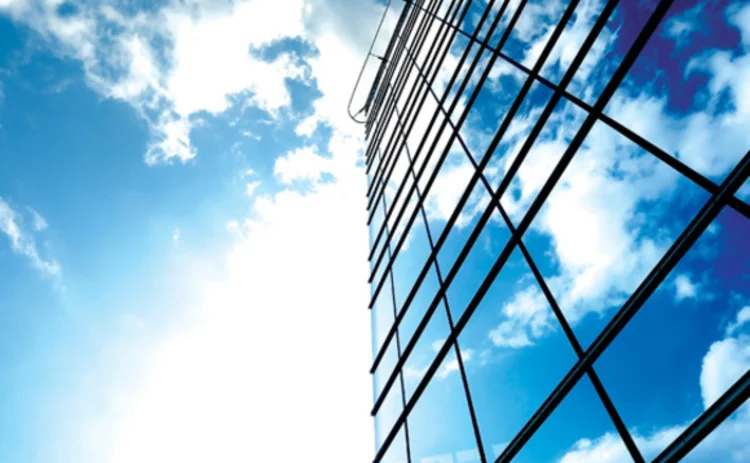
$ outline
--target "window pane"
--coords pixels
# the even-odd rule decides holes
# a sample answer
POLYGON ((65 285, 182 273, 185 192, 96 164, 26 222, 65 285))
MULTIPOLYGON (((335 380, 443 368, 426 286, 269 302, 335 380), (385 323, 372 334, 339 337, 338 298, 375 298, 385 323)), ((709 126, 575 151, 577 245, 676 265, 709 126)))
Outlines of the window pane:
POLYGON ((411 453, 413 462, 448 463, 457 461, 459 455, 467 462, 472 461, 472 451, 476 454, 477 445, 472 426, 467 402, 457 366, 458 362, 455 353, 452 351, 445 359, 421 396, 409 416, 411 453))

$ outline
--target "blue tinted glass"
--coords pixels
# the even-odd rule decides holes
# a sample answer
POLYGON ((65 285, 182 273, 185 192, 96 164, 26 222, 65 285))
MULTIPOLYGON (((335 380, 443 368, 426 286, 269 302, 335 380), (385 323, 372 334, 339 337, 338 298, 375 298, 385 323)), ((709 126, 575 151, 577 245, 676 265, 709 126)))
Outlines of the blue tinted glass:
POLYGON ((463 314, 464 310, 480 286, 502 250, 506 245, 510 237, 510 233, 504 225, 500 216, 497 212, 493 212, 490 220, 483 228, 451 284, 448 290, 448 299, 452 315, 456 320, 463 314))
POLYGON ((738 463, 750 460, 750 441, 747 437, 750 433, 750 402, 743 405, 739 410, 732 414, 711 434, 705 437, 682 461, 689 463, 712 463, 716 461, 738 463))
POLYGON ((389 447, 385 455, 381 461, 384 463, 408 463, 408 456, 406 447, 405 430, 403 426, 389 447))
POLYGON ((406 389, 406 398, 410 398, 413 391, 433 361, 437 352, 443 345, 450 332, 444 304, 441 302, 437 307, 421 335, 417 341, 413 350, 408 357, 403 370, 406 389))
POLYGON ((401 340, 394 336, 388 345, 373 375, 373 384, 374 400, 376 400, 381 394, 397 363, 399 356, 399 348, 401 340))
MULTIPOLYGON (((431 266, 411 303, 406 309, 401 323, 399 329, 405 342, 409 341, 430 306, 435 298, 439 288, 439 283, 433 266, 431 266)), ((403 307, 402 303, 399 308, 403 307)))
POLYGON ((453 351, 446 357, 409 415, 410 438, 412 461, 421 462, 456 462, 460 457, 462 462, 478 461, 477 443, 473 430, 467 401, 458 369, 458 360, 453 351))
POLYGON ((376 448, 379 449, 387 436, 395 424, 396 420, 403 410, 403 397, 400 385, 400 381, 396 381, 390 389, 378 411, 375 417, 375 426, 376 448))
POLYGON ((387 278, 385 283, 379 294, 371 312, 372 325, 373 355, 377 354, 384 340, 394 321, 394 310, 392 288, 390 278, 387 278))

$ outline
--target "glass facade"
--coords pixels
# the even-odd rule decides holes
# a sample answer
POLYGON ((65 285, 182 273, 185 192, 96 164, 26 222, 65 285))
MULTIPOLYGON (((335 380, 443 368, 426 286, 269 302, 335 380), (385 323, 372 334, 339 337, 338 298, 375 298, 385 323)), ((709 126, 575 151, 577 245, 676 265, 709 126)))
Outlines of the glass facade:
POLYGON ((392 29, 364 109, 369 212, 374 403, 376 462, 452 463, 507 462, 750 461, 750 181, 750 6, 747 2, 550 0, 394 0, 392 29))

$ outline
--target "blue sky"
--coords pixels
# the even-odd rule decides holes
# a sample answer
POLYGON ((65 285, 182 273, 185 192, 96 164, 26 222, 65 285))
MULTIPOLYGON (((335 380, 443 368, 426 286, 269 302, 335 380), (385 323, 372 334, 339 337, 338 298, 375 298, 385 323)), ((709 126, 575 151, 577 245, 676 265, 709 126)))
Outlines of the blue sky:
MULTIPOLYGON (((746 242, 750 227, 746 218, 727 207, 594 366, 646 459, 654 457, 750 367, 750 339, 747 334, 750 250, 746 242)), ((709 197, 706 192, 598 121, 525 236, 525 243, 585 350, 709 197)), ((718 184, 750 147, 749 99, 745 83, 750 69, 750 7, 744 2, 676 2, 604 112, 718 184)), ((502 451, 577 359, 519 250, 514 252, 458 338, 485 450, 494 457, 502 451)), ((623 462, 630 459, 588 378, 583 379, 517 457, 518 461, 623 462)), ((449 462, 478 461, 465 402, 452 398, 464 395, 452 349, 408 419, 412 461, 449 462), (429 422, 431 435, 417 434, 429 422)), ((500 201, 517 225, 586 115, 571 103, 560 103, 500 201)), ((621 2, 568 89, 589 104, 594 102, 657 2, 621 2)), ((498 59, 461 131, 473 154, 480 159, 526 76, 498 59)), ((511 235, 498 213, 494 214, 447 291, 452 317, 458 318, 511 235)), ((474 170, 456 141, 429 192, 423 193, 436 157, 420 182, 430 229, 437 240, 474 170)), ((503 51, 531 68, 564 9, 565 2, 529 2, 503 51)), ((496 188, 553 92, 535 83, 484 172, 496 188)), ((695 450, 691 461, 747 461, 750 455, 745 436, 750 432, 750 413, 746 404, 695 450)), ((546 78, 558 83, 605 3, 586 0, 579 8, 541 71, 546 78)), ((405 378, 407 400, 449 333, 445 310, 440 305, 406 363, 405 378)), ((401 307, 429 249, 420 216, 393 264, 397 308, 401 307)), ((437 257, 445 276, 489 201, 485 188, 478 183, 437 257)), ((401 324, 401 346, 406 344, 437 287, 431 270, 401 324)), ((380 442, 395 418, 400 392, 394 387, 378 416, 380 442)), ((387 204, 405 200, 395 194, 408 165, 399 158, 384 190, 387 204)), ((445 88, 466 40, 456 44, 437 80, 445 88)), ((388 225, 397 241, 416 199, 402 219, 390 218, 388 225)), ((448 137, 433 129, 427 139, 440 150, 447 149, 448 137)), ((387 353, 376 375, 386 379, 395 360, 387 353)), ((398 438, 384 461, 404 461, 398 438)), ((471 33, 480 17, 468 14, 464 27, 471 33)), ((418 150, 419 136, 408 137, 412 157, 418 150)), ((456 122, 468 97, 462 97, 452 117, 456 122)), ((747 202, 750 193, 746 185, 737 196, 747 202)), ((430 112, 414 126, 425 129, 430 112)), ((467 94, 477 85, 478 75, 469 84, 467 94)), ((379 214, 374 221, 376 231, 383 219, 379 214)), ((518 2, 511 2, 509 18, 518 2)), ((490 60, 486 51, 479 63, 490 60)))
MULTIPOLYGON (((364 145, 362 130, 347 119, 345 104, 382 8, 376 1, 289 0, 114 2, 0 0, 0 462, 299 461, 314 455, 329 461, 364 461, 372 456, 371 383, 365 372, 390 320, 377 305, 368 313, 365 175, 358 156, 364 145), (370 343, 370 314, 377 329, 370 343)), ((750 366, 749 224, 746 218, 727 208, 595 366, 643 454, 654 456, 750 366)), ((585 348, 709 196, 601 124, 597 125, 527 234, 526 243, 585 348)), ((607 109, 610 115, 717 183, 749 147, 750 95, 743 84, 750 72, 750 8, 743 2, 676 3, 607 109)), ((515 252, 459 338, 487 454, 497 455, 576 360, 521 256, 515 252)), ((520 461, 627 461, 625 450, 585 377, 518 456, 520 461)), ((409 419, 413 461, 475 462, 476 451, 453 353, 444 362, 409 419)), ((517 224, 584 115, 575 107, 560 104, 502 201, 517 224)), ((570 89, 586 101, 593 102, 654 2, 622 2, 570 89)), ((498 61, 463 129, 472 153, 483 153, 520 84, 520 74, 498 61)), ((453 316, 457 318, 510 235, 498 216, 492 219, 447 294, 453 316)), ((472 171, 457 143, 425 201, 430 230, 439 235, 472 171)), ((535 48, 562 13, 560 2, 531 1, 508 45, 510 56, 532 63, 535 48)), ((745 405, 699 448, 694 461, 747 461, 750 412, 745 405)), ((485 172, 497 184, 551 93, 535 85, 485 172)), ((429 251, 424 225, 417 222, 395 262, 395 298, 400 305, 429 251)), ((557 82, 602 7, 592 0, 566 31, 542 73, 557 82)), ((405 366, 406 392, 410 394, 449 332, 445 312, 438 311, 405 366)), ((438 258, 446 274, 486 204, 486 192, 477 188, 438 258)), ((405 340, 413 331, 438 285, 432 270, 399 329, 405 340)), ((376 442, 386 433, 400 398, 393 393, 376 420, 376 442)), ((391 204, 408 162, 401 156, 385 194, 391 204)), ((374 378, 376 396, 394 360, 392 347, 374 378)), ((437 79, 444 87, 458 59, 458 42, 437 79)), ((413 132, 423 131, 434 107, 428 103, 413 132)), ((396 440, 385 460, 405 461, 396 440)), ((405 228, 392 223, 396 237, 405 228)))
POLYGON ((370 459, 373 450, 370 381, 366 370, 371 357, 367 306, 365 178, 358 160, 363 133, 345 114, 346 101, 382 9, 374 2, 241 1, 100 2, 0 1, 0 462, 249 461, 301 460, 309 454, 328 455, 333 462, 370 459), (361 16, 361 23, 345 20, 351 12, 361 16))

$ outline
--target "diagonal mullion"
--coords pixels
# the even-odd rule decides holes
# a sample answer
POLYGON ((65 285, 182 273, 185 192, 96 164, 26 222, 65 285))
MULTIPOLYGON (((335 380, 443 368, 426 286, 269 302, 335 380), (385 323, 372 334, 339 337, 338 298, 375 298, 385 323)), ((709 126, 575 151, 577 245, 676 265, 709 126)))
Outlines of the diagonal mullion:
MULTIPOLYGON (((385 103, 382 116, 378 118, 376 127, 377 139, 381 138, 383 131, 387 130, 388 124, 392 116, 392 109, 398 102, 404 87, 412 71, 410 66, 406 65, 405 60, 401 61, 403 50, 409 40, 405 42, 398 41, 396 60, 401 63, 398 73, 395 79, 396 84, 393 88, 384 86, 380 89, 385 103), (389 94, 388 90, 392 90, 389 94)), ((431 9, 437 9, 443 0, 429 0, 429 5, 427 11, 418 18, 419 14, 415 14, 409 24, 408 30, 404 35, 410 39, 421 49, 424 44, 424 36, 429 29, 431 29, 435 22, 431 9), (412 34, 414 24, 419 20, 419 25, 417 26, 416 33, 412 34)), ((419 11, 416 7, 414 11, 419 11)), ((445 26, 441 22, 441 27, 445 26)), ((420 0, 422 3, 426 0, 420 0)))
MULTIPOLYGON (((462 60, 454 71, 450 81, 441 101, 440 104, 441 106, 449 94, 449 89, 453 84, 457 78, 460 72, 460 65, 462 65, 464 60, 462 60)), ((428 128, 428 132, 430 131, 437 117, 437 112, 435 112, 432 117, 429 123, 428 128)), ((374 249, 377 248, 377 245, 380 235, 382 235, 382 231, 380 231, 376 236, 374 249)), ((414 118, 407 129, 407 133, 411 130, 417 118, 414 118)), ((419 109, 421 110, 426 98, 426 94, 424 94, 420 103, 419 109)), ((448 51, 446 47, 441 58, 441 64, 448 51)), ((372 250, 368 258, 371 260, 374 254, 374 250, 372 250)), ((424 138, 426 138, 428 134, 424 134, 424 138)), ((393 172, 389 172, 388 176, 390 179, 390 174, 393 172)), ((429 89, 431 87, 431 83, 428 86, 429 89)), ((402 143, 406 143, 405 139, 402 143)), ((414 159, 416 162, 416 155, 414 159)), ((451 37, 451 41, 454 39, 451 37)), ((466 10, 464 10, 465 15, 466 10)), ((435 76, 433 76, 434 81, 435 76)), ((393 168, 391 166, 391 171, 393 168)))
POLYGON ((577 382, 587 368, 593 364, 640 308, 687 252, 716 217, 731 196, 735 193, 750 174, 750 153, 749 151, 722 184, 719 191, 713 195, 645 279, 586 351, 583 356, 569 372, 496 461, 498 463, 510 462, 524 444, 541 425, 577 382))
MULTIPOLYGON (((597 393, 633 459, 637 463, 643 463, 644 460, 633 439, 598 377, 592 367, 586 371, 597 393)), ((519 240, 518 246, 559 322, 568 340, 579 358, 583 355, 583 350, 539 270, 523 242, 523 240, 519 240)), ((480 172, 480 178, 485 189, 491 196, 495 193, 484 173, 479 170, 478 164, 465 143, 460 133, 457 138, 462 147, 465 154, 475 170, 480 172)), ((511 234, 515 234, 515 228, 501 203, 497 201, 496 206, 511 234)), ((434 261, 440 286, 444 284, 439 268, 438 262, 434 261)), ((421 211, 425 224, 428 224, 425 211, 423 207, 421 211)), ((453 329, 452 316, 448 313, 450 328, 453 329)), ((434 250, 434 244, 431 236, 429 236, 430 246, 434 250)), ((437 100, 437 96, 430 87, 431 95, 437 100)), ((410 60, 415 60, 407 48, 410 60)), ((470 400, 470 407, 473 412, 473 404, 470 400)), ((421 78, 426 79, 424 75, 420 73, 421 78)), ((421 196, 418 189, 416 195, 421 196)), ((447 301, 444 293, 445 305, 447 301)), ((468 384, 464 387, 468 389, 468 384)))
MULTIPOLYGON (((404 429, 404 433, 406 446, 407 462, 411 463, 411 453, 408 420, 403 423, 404 429)), ((396 312, 395 283, 393 276, 393 272, 389 272, 390 283, 391 287, 391 306, 395 318, 396 312)), ((402 407, 406 407, 406 393, 403 371, 399 376, 400 388, 402 397, 401 403, 402 407)), ((400 335, 397 332, 396 337, 396 345, 398 357, 402 356, 400 335)), ((387 209, 387 198, 383 197, 382 200, 382 207, 387 209)))
MULTIPOLYGON (((381 130, 388 117, 384 116, 380 116, 381 111, 388 107, 383 107, 383 102, 386 101, 386 96, 389 88, 382 85, 374 102, 374 109, 368 116, 368 121, 366 128, 368 136, 374 122, 376 133, 381 130)), ((397 44, 387 72, 385 82, 392 82, 394 74, 398 68, 397 82, 404 71, 399 67, 401 61, 402 45, 399 41, 397 44)), ((420 15, 419 13, 421 4, 426 0, 419 0, 419 4, 413 3, 414 9, 409 7, 413 4, 408 2, 405 7, 410 9, 411 13, 407 21, 404 34, 407 36, 411 36, 415 23, 420 15)), ((419 25, 423 24, 428 15, 424 15, 419 25)), ((391 101, 389 96, 387 101, 391 101)))

